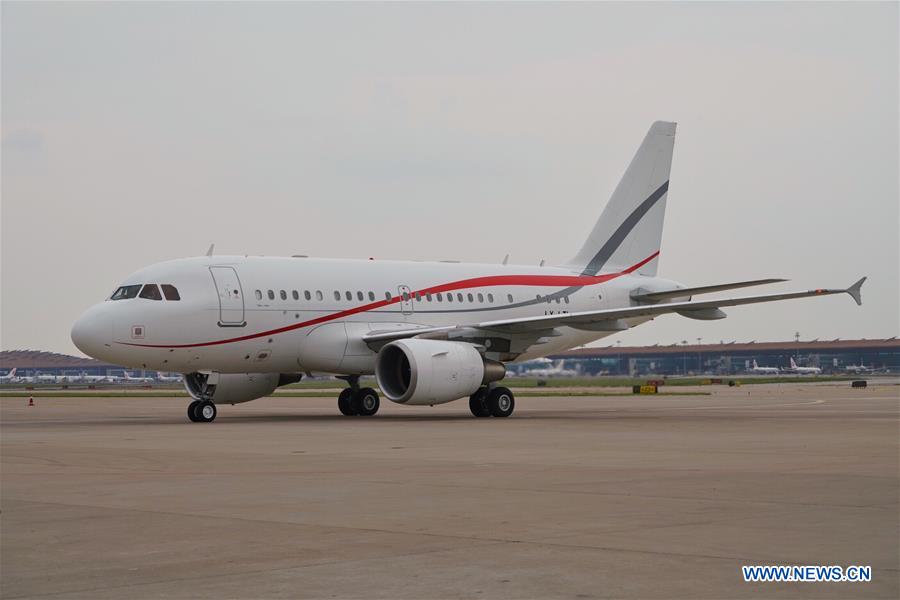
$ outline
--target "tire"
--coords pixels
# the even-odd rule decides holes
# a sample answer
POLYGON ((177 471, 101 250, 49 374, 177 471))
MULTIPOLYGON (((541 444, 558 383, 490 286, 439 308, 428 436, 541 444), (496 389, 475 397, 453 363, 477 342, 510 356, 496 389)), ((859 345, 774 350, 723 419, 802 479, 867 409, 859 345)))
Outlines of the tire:
POLYGON ((487 407, 493 417, 508 417, 513 413, 515 405, 514 397, 512 393, 508 388, 502 387, 497 387, 490 391, 487 398, 487 407))
POLYGON ((475 417, 482 418, 492 416, 486 402, 487 390, 484 388, 479 388, 469 399, 469 404, 470 410, 475 417))
POLYGON ((187 408, 187 413, 188 417, 191 422, 198 422, 198 418, 196 414, 196 410, 197 406, 200 402, 195 400, 190 403, 187 408))
POLYGON ((353 408, 356 409, 356 414, 363 416, 372 416, 376 414, 380 407, 380 400, 376 391, 371 388, 361 388, 354 396, 352 403, 353 408))
POLYGON ((344 388, 341 392, 338 398, 338 407, 341 413, 346 416, 352 416, 357 414, 354 410, 352 401, 353 395, 351 388, 344 388))
POLYGON ((214 421, 217 415, 217 409, 215 404, 209 401, 201 401, 195 408, 195 415, 199 422, 210 422, 214 421))

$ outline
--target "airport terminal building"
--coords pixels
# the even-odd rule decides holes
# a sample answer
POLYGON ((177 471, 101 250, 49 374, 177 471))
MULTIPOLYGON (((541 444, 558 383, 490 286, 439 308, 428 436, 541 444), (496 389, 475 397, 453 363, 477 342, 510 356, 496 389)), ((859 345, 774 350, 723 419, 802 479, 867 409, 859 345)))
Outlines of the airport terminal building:
MULTIPOLYGON (((852 367, 863 367, 881 372, 900 373, 900 341, 895 337, 881 340, 852 340, 726 343, 631 347, 623 346, 590 347, 572 350, 549 357, 555 360, 564 360, 566 368, 577 369, 585 375, 639 376, 652 374, 667 375, 715 374, 728 375, 747 372, 755 360, 760 367, 787 367, 792 356, 798 365, 820 367, 824 375, 854 373, 852 367)), ((97 376, 123 375, 125 368, 92 359, 32 350, 0 351, 0 370, 4 373, 15 366, 19 376, 46 375, 76 375, 81 374, 97 376)), ((144 372, 139 369, 128 369, 131 376, 156 375, 153 371, 144 372)))
POLYGON ((553 359, 564 359, 567 368, 579 368, 584 375, 604 375, 637 376, 655 374, 675 375, 710 374, 732 375, 747 372, 755 360, 760 367, 788 368, 792 356, 798 365, 822 368, 822 374, 843 374, 866 370, 856 368, 863 367, 883 372, 900 373, 900 340, 893 338, 877 340, 855 340, 758 342, 706 344, 676 344, 665 346, 628 347, 624 346, 589 347, 572 350, 549 357, 553 359))

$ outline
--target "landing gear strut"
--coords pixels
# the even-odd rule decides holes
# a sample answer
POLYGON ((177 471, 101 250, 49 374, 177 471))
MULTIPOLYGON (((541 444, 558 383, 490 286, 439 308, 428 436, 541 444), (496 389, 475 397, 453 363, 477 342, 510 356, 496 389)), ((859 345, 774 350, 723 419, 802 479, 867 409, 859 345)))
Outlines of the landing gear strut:
POLYGON ((190 403, 187 410, 188 419, 193 422, 211 422, 217 417, 217 410, 215 404, 209 401, 199 401, 195 400, 190 403))
POLYGON ((371 388, 358 388, 359 376, 350 376, 345 378, 351 386, 342 390, 338 399, 338 407, 341 413, 346 416, 372 416, 376 414, 380 406, 380 400, 376 391, 371 388))
POLYGON ((482 387, 471 396, 469 402, 470 410, 475 417, 486 417, 490 416, 499 417, 508 417, 513 413, 515 405, 514 395, 508 388, 502 387, 494 387, 492 388, 482 387))

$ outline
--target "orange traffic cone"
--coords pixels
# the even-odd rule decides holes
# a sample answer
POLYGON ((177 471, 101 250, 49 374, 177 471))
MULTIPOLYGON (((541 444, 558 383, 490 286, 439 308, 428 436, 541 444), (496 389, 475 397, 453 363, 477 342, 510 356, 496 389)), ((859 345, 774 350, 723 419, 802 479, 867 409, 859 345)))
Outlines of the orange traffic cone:
POLYGON ((28 405, 29 407, 34 406, 34 404, 33 397, 29 397, 28 405))

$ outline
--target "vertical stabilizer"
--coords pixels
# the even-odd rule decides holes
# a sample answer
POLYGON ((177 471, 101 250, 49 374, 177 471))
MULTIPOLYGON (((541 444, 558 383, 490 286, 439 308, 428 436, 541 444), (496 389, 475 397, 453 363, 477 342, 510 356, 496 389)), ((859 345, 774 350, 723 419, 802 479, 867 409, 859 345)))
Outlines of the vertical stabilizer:
POLYGON ((656 275, 674 143, 676 123, 657 121, 652 125, 588 238, 576 256, 566 264, 590 276, 601 271, 618 271, 628 269, 640 274, 656 275))

